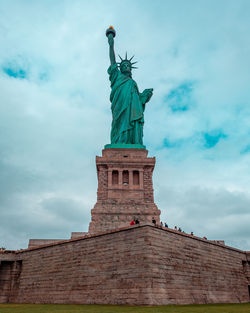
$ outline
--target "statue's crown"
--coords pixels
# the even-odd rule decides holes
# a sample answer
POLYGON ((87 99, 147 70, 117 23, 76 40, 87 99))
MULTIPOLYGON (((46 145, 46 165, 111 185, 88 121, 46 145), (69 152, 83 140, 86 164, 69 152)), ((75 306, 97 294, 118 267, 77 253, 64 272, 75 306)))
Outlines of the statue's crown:
POLYGON ((122 63, 127 62, 129 62, 131 66, 131 68, 136 69, 138 68, 133 66, 133 65, 137 63, 137 61, 135 62, 131 62, 134 57, 133 55, 129 60, 127 57, 127 53, 126 51, 125 59, 121 59, 123 58, 119 55, 119 57, 121 61, 122 62, 117 62, 118 66, 121 67, 122 63))

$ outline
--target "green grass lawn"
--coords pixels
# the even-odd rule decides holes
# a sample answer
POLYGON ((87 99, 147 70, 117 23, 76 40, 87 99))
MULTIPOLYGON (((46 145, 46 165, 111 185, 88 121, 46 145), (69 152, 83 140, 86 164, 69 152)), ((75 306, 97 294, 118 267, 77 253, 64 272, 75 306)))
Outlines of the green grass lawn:
POLYGON ((0 304, 0 313, 115 313, 113 312, 120 313, 135 313, 187 313, 250 313, 250 303, 245 304, 221 304, 205 305, 165 306, 150 307, 136 306, 127 306, 105 305, 73 305, 41 304, 0 304))

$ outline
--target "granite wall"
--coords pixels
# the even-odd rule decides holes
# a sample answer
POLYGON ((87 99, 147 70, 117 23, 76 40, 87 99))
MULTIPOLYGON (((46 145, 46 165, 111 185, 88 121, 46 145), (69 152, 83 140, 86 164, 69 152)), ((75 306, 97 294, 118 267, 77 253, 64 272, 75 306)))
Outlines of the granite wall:
POLYGON ((31 303, 67 303, 134 304, 160 305, 168 304, 205 303, 236 302, 249 302, 249 254, 239 250, 171 230, 145 225, 114 230, 98 234, 85 236, 25 250, 0 253, 0 302, 31 303))

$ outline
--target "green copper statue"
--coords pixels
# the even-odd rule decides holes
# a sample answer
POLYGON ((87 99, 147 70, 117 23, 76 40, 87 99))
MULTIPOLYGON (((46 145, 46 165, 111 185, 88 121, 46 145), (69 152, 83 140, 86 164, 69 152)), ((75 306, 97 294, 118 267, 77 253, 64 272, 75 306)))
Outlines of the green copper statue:
POLYGON ((106 31, 106 35, 108 38, 110 60, 111 64, 108 70, 109 78, 111 82, 111 92, 110 96, 112 115, 111 145, 118 144, 124 144, 143 145, 143 135, 144 113, 145 105, 150 99, 154 89, 146 89, 140 94, 137 84, 132 78, 131 70, 136 62, 131 62, 132 58, 128 59, 127 56, 127 52, 124 60, 120 56, 121 62, 117 63, 115 57, 114 44, 115 31, 111 25, 106 31))

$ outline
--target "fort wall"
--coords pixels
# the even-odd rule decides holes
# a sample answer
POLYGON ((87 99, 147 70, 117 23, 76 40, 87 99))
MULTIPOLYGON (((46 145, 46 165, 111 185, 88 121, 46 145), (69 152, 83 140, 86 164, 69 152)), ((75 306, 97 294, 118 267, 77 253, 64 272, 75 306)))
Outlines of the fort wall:
POLYGON ((106 232, 63 241, 21 251, 0 253, 0 279, 1 293, 0 302, 31 303, 76 303, 157 305, 172 304, 236 302, 249 302, 249 296, 248 288, 249 282, 249 254, 239 250, 168 229, 145 225, 112 230, 106 232))
POLYGON ((249 295, 249 287, 250 282, 249 277, 250 262, 247 261, 248 254, 234 248, 228 247, 223 244, 217 244, 194 236, 178 234, 170 231, 161 231, 156 228, 151 228, 149 234, 149 240, 152 251, 150 255, 153 274, 152 276, 153 284, 152 292, 154 304, 180 304, 203 303, 228 303, 247 302, 250 300, 249 295))

